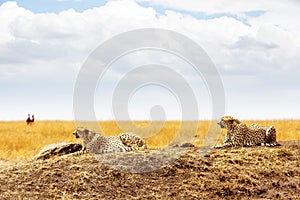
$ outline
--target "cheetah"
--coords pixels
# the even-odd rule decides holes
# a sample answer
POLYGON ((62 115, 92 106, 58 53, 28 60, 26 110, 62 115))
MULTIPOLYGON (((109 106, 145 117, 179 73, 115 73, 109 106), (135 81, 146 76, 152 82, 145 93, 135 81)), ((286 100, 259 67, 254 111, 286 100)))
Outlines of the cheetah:
POLYGON ((274 126, 261 126, 257 124, 251 124, 249 127, 249 129, 254 130, 259 130, 261 129, 266 132, 266 136, 265 140, 266 139, 264 144, 267 145, 275 146, 280 144, 276 141, 276 130, 274 126))
POLYGON ((220 122, 218 122, 218 126, 219 124, 221 128, 223 128, 227 129, 227 133, 224 140, 222 144, 220 145, 215 146, 215 148, 225 147, 229 147, 231 146, 235 147, 240 146, 251 146, 260 145, 275 146, 279 145, 276 140, 276 130, 274 126, 267 127, 256 125, 258 124, 253 124, 248 127, 243 123, 236 119, 230 116, 225 116, 221 118, 220 122))
POLYGON ((83 142, 84 147, 82 151, 86 151, 93 154, 99 154, 117 152, 124 152, 138 150, 143 150, 147 148, 146 143, 141 137, 134 133, 123 133, 119 136, 104 136, 101 134, 97 134, 93 131, 88 129, 82 128, 77 128, 73 133, 76 138, 80 138, 83 142))

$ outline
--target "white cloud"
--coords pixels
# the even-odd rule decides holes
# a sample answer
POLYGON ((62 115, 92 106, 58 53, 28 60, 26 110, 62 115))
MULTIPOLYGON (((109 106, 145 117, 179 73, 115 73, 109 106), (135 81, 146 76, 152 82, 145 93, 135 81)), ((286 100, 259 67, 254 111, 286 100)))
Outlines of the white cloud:
MULTIPOLYGON (((293 1, 276 1, 270 2, 261 0, 249 1, 217 1, 201 2, 193 0, 182 1, 178 0, 142 0, 137 2, 147 2, 151 5, 165 6, 165 13, 158 13, 154 8, 142 6, 130 0, 121 1, 109 1, 106 5, 78 12, 73 9, 66 10, 59 13, 42 13, 36 14, 19 6, 14 2, 3 3, 0 7, 0 75, 1 91, 10 87, 18 92, 16 84, 39 84, 36 80, 44 82, 37 90, 41 90, 45 87, 51 87, 52 82, 59 82, 64 83, 66 88, 72 88, 75 81, 77 72, 89 54, 102 42, 111 37, 120 33, 138 28, 145 28, 152 27, 169 29, 180 32, 200 44, 212 59, 221 73, 227 95, 227 102, 237 102, 236 98, 242 98, 237 108, 232 108, 236 105, 229 103, 228 111, 243 109, 243 104, 250 104, 245 95, 241 97, 237 94, 242 94, 247 91, 258 99, 262 97, 265 103, 271 100, 276 104, 282 93, 288 90, 296 91, 293 96, 298 100, 299 89, 298 82, 300 75, 299 65, 300 43, 299 2, 293 1), (197 13, 204 13, 204 15, 221 14, 208 19, 195 17, 197 13), (272 91, 269 96, 261 96, 267 91, 272 91), (234 13, 237 17, 233 18, 229 15, 234 13), (252 14, 259 11, 263 11, 258 15, 252 14)), ((153 59, 166 64, 178 64, 178 62, 168 58, 148 55, 143 57, 134 57, 125 64, 134 64, 153 59)), ((26 93, 21 92, 24 97, 36 95, 28 89, 26 93)), ((115 79, 121 76, 122 70, 112 72, 115 79)), ((68 93, 68 98, 72 100, 72 90, 68 93)), ((184 74, 184 70, 179 67, 175 69, 184 74)), ((300 118, 300 113, 296 113, 292 115, 300 118)), ((193 80, 193 75, 189 74, 188 79, 193 80)), ((254 105, 258 101, 253 101, 254 105)))
POLYGON ((145 2, 150 5, 154 5, 163 6, 167 9, 175 9, 179 11, 200 12, 204 12, 208 14, 223 13, 238 13, 254 11, 268 11, 273 10, 277 12, 280 11, 288 11, 285 9, 292 9, 293 11, 298 10, 296 6, 300 3, 294 0, 282 1, 273 1, 272 4, 268 1, 264 0, 258 0, 252 1, 242 0, 238 1, 232 0, 221 1, 217 0, 205 1, 201 1, 187 0, 183 1, 179 0, 136 0, 136 2, 145 3, 145 2))
POLYGON ((0 6, 0 30, 0 44, 14 39, 14 36, 11 34, 10 29, 10 24, 17 18, 21 18, 25 16, 33 16, 33 13, 23 8, 17 6, 16 2, 8 2, 1 5, 0 6))

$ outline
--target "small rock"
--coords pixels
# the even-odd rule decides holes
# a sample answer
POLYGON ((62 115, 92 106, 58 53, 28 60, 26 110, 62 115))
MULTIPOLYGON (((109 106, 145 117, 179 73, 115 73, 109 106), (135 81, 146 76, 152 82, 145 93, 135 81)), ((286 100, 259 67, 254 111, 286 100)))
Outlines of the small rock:
POLYGON ((32 159, 48 159, 54 156, 60 156, 72 153, 79 151, 83 148, 81 144, 79 143, 72 143, 60 142, 62 143, 57 143, 48 145, 42 148, 42 150, 32 159))
POLYGON ((191 143, 185 143, 180 146, 180 147, 184 148, 191 147, 196 147, 191 143))

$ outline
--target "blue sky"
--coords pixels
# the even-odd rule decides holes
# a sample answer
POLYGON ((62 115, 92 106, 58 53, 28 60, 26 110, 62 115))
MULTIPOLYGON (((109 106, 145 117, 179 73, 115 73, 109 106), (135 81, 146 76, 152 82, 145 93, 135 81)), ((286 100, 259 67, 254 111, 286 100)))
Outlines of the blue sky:
MULTIPOLYGON (((243 119, 300 119, 299 103, 300 99, 299 77, 300 77, 299 59, 300 47, 300 9, 298 1, 275 1, 271 4, 265 0, 243 1, 238 2, 231 0, 222 1, 168 0, 126 0, 106 1, 92 0, 78 1, 67 0, 63 1, 47 0, 40 1, 30 0, 20 1, 0 1, 0 90, 1 106, 0 120, 22 120, 27 117, 27 113, 34 113, 38 120, 73 120, 73 93, 79 71, 91 53, 102 43, 119 34, 141 28, 161 28, 175 31, 189 38, 203 48, 215 65, 223 84, 225 97, 225 109, 224 114, 243 119)), ((153 63, 167 66, 185 79, 194 92, 199 112, 199 119, 210 119, 212 114, 212 106, 211 94, 215 91, 209 91, 203 77, 199 76, 188 65, 172 55, 160 52, 142 51, 129 54, 117 60, 99 82, 95 94, 94 105, 96 118, 100 120, 114 119, 113 94, 118 83, 140 66, 153 63)), ((149 84, 134 91, 128 102, 128 113, 132 119, 151 119, 151 112, 159 106, 163 108, 167 119, 180 119, 182 110, 179 98, 167 88, 149 84)), ((132 75, 141 79, 156 78, 161 74, 155 71, 152 73, 132 75)), ((165 77, 171 83, 177 83, 170 77, 165 77)), ((121 46, 115 45, 116 50, 121 46)), ((178 82, 177 88, 182 87, 178 82)))
MULTIPOLYGON (((18 0, 14 1, 17 2, 19 6, 20 6, 29 10, 35 13, 40 13, 51 12, 58 13, 64 10, 73 9, 77 11, 77 12, 81 12, 87 9, 92 8, 98 6, 102 6, 108 1, 100 0, 86 0, 82 1, 64 0, 44 0, 40 1, 32 0, 18 0)), ((1 3, 8 2, 6 1, 0 1, 1 3)))

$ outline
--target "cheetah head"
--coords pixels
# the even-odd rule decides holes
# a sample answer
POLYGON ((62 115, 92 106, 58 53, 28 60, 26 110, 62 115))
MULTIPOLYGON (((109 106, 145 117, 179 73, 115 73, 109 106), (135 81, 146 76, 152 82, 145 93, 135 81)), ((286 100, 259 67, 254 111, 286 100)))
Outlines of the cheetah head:
POLYGON ((225 116, 221 118, 220 122, 218 122, 218 125, 222 128, 226 128, 224 129, 230 130, 236 125, 242 123, 237 119, 236 119, 231 116, 225 116))
POLYGON ((73 134, 75 137, 76 138, 80 138, 84 135, 87 135, 89 131, 88 129, 78 128, 73 132, 73 134))
POLYGON ((92 131, 88 129, 84 128, 80 128, 82 127, 78 128, 73 132, 73 135, 76 136, 74 137, 78 139, 78 138, 82 139, 82 141, 86 144, 90 142, 95 135, 96 134, 92 131))

